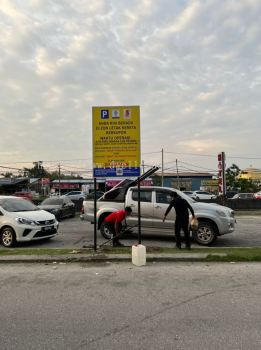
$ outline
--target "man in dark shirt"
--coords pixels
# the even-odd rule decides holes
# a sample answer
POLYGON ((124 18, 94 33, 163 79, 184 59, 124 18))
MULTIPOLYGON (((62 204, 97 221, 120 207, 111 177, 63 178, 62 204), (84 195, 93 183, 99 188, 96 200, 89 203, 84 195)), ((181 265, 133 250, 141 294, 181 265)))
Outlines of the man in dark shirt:
POLYGON ((194 211, 193 209, 189 203, 184 199, 179 196, 176 192, 173 192, 173 199, 170 203, 169 207, 167 209, 164 216, 163 221, 164 222, 166 218, 172 207, 175 209, 176 213, 175 227, 176 247, 181 250, 181 244, 180 233, 181 229, 183 230, 185 237, 186 249, 190 249, 191 245, 190 243, 189 222, 189 209, 194 219, 195 217, 194 211))

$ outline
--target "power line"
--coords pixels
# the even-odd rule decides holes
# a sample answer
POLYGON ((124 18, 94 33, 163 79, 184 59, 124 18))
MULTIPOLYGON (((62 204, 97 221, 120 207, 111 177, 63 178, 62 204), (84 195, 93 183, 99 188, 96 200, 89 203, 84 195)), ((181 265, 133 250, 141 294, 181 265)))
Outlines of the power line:
MULTIPOLYGON (((92 158, 86 158, 82 159, 72 159, 56 160, 42 160, 42 162, 49 163, 63 162, 80 161, 92 160, 92 158)), ((7 162, 2 162, 2 164, 23 164, 34 163, 35 161, 36 160, 32 160, 30 161, 23 161, 7 162)))
POLYGON ((179 161, 179 163, 180 163, 192 166, 196 168, 207 170, 212 171, 217 171, 217 169, 213 169, 200 166, 195 165, 190 163, 179 161))
POLYGON ((218 156, 216 155, 202 154, 186 153, 172 152, 165 151, 163 152, 169 154, 184 155, 197 156, 204 157, 208 157, 215 158, 218 156))
MULTIPOLYGON (((168 154, 183 155, 193 156, 202 157, 207 157, 216 158, 218 154, 200 154, 196 153, 176 152, 168 151, 164 150, 164 153, 168 154)), ((93 159, 91 158, 73 158, 71 159, 66 159, 46 160, 42 160, 42 162, 48 163, 63 162, 84 161, 88 161, 93 159)), ((239 155, 241 156, 235 155, 229 155, 229 153, 227 153, 227 159, 235 159, 256 160, 261 160, 261 155, 249 156, 245 156, 239 155)), ((6 162, 2 162, 2 164, 24 164, 33 163, 36 161, 34 160, 30 160, 28 161, 20 161, 6 162)), ((142 156, 145 155, 161 154, 161 150, 158 151, 148 152, 141 153, 142 156)))
MULTIPOLYGON (((188 170, 192 172, 198 173, 199 171, 199 170, 191 168, 189 168, 183 165, 179 165, 179 169, 181 170, 183 169, 188 170)), ((176 166, 173 165, 173 166, 166 168, 166 170, 176 170, 176 166)), ((217 173, 217 171, 207 171, 210 173, 217 173)))
POLYGON ((0 168, 9 169, 14 170, 23 171, 23 169, 17 168, 8 167, 4 166, 0 166, 0 168))

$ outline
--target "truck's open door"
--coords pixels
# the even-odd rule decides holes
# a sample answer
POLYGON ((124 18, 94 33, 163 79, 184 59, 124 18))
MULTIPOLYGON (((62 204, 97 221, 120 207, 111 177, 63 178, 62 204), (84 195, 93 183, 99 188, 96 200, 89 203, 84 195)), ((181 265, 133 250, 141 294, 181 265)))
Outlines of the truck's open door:
POLYGON ((135 180, 127 179, 122 180, 122 181, 110 190, 103 195, 99 200, 102 201, 111 201, 124 202, 127 191, 130 187, 134 187, 150 176, 154 173, 160 168, 155 166, 154 166, 136 179, 135 180))

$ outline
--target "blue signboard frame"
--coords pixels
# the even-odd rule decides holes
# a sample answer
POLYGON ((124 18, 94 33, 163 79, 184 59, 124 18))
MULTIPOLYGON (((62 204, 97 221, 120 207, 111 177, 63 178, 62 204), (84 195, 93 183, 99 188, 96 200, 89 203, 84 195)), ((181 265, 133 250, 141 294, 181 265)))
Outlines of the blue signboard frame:
POLYGON ((133 177, 140 176, 140 168, 93 168, 93 177, 133 177))

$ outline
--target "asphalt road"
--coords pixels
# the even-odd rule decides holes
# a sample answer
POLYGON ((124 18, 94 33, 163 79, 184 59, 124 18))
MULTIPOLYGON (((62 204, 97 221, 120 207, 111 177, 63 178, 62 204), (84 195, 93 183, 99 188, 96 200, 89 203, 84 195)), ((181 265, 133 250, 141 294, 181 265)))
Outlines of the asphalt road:
POLYGON ((143 267, 135 267, 130 264, 106 264, 102 265, 58 264, 44 265, 40 264, 26 265, 13 264, 1 266, 0 273, 1 322, 0 333, 1 350, 65 350, 79 350, 83 349, 94 350, 143 350, 147 349, 182 350, 259 350, 261 346, 260 320, 261 316, 260 291, 260 263, 181 263, 165 264, 161 263, 149 264, 143 267))
MULTIPOLYGON (((23 244, 20 244, 19 247, 68 248, 81 248, 85 246, 89 246, 93 244, 93 225, 76 217, 76 218, 63 220, 60 224, 59 235, 48 241, 40 241, 23 244)), ((254 247, 261 246, 261 215, 254 216, 238 216, 237 221, 236 230, 232 233, 219 237, 212 247, 254 247)), ((154 230, 142 229, 143 239, 143 243, 147 246, 174 247, 173 235, 172 231, 164 232, 164 233, 154 230)), ((137 243, 137 234, 131 235, 133 236, 127 235, 122 241, 123 244, 130 245, 137 243)), ((98 230, 97 236, 99 245, 105 241, 98 230)), ((200 247, 196 243, 191 246, 200 247)))

